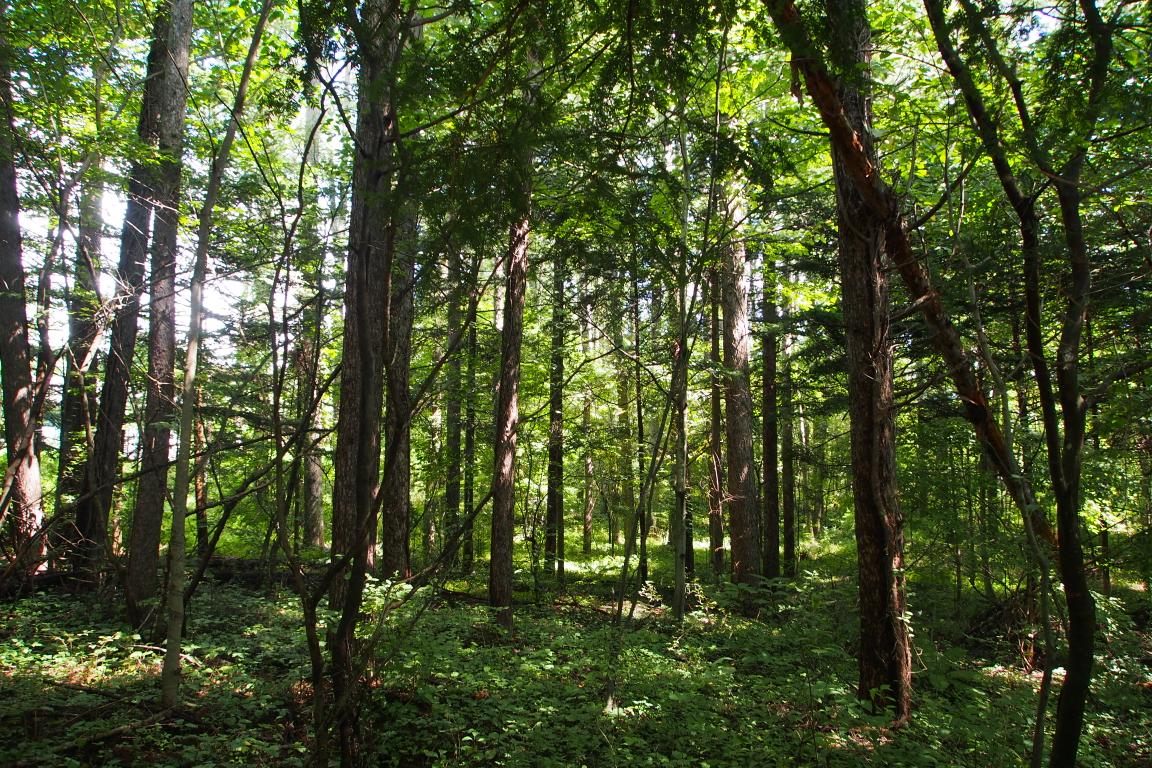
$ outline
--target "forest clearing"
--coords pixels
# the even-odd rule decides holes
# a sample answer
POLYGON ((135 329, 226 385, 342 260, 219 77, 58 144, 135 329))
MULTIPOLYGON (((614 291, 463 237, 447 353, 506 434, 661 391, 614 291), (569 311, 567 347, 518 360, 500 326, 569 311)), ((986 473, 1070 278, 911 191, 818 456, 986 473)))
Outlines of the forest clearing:
POLYGON ((1145 766, 1152 762, 1152 5, 1132 0, 627 0, 348 0, 0 0, 0 378, 4 476, 0 508, 0 763, 17 765, 608 766, 1145 766))

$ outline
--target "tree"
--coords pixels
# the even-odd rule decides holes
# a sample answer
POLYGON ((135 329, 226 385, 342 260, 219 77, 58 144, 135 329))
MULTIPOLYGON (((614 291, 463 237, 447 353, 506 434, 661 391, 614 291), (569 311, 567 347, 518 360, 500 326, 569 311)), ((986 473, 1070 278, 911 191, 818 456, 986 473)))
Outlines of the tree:
POLYGON ((763 506, 762 515, 764 576, 769 579, 780 577, 780 528, 778 415, 777 400, 778 323, 776 293, 776 266, 766 257, 763 280, 762 315, 763 330, 761 336, 762 364, 761 398, 763 506))
MULTIPOLYGON (((837 198, 837 231, 843 313, 846 333, 846 354, 852 459, 851 468, 858 567, 860 609, 859 696, 891 710, 899 723, 908 720, 911 700, 911 649, 903 571, 903 517, 897 500, 892 346, 889 334, 889 306, 887 278, 883 262, 884 223, 870 215, 844 166, 846 161, 838 147, 832 146, 837 198)), ((867 70, 871 52, 871 34, 863 3, 852 0, 828 0, 831 52, 840 77, 836 92, 845 118, 860 140, 863 153, 874 166, 879 162, 871 140, 872 120, 867 70)), ((787 453, 791 454, 792 416, 789 412, 787 453)), ((794 536, 794 521, 789 519, 790 536, 794 536)))
POLYGON ((128 564, 125 580, 125 596, 130 620, 139 625, 146 617, 145 602, 155 597, 163 512, 168 491, 168 472, 171 426, 175 415, 175 386, 174 382, 177 236, 179 225, 183 139, 191 40, 193 0, 173 0, 164 8, 166 41, 159 69, 162 83, 158 99, 157 148, 160 156, 152 191, 153 218, 149 286, 148 385, 142 438, 141 474, 132 521, 128 564))
POLYGON ((565 260, 562 248, 556 248, 553 263, 551 338, 549 377, 549 420, 545 552, 545 567, 550 574, 554 572, 559 582, 563 582, 565 564, 564 545, 564 360, 566 328, 565 289, 565 260))
MULTIPOLYGON (((130 157, 125 212, 116 277, 117 291, 112 300, 114 312, 110 325, 110 338, 95 426, 95 433, 76 513, 76 526, 80 544, 77 570, 92 581, 98 581, 105 563, 109 523, 122 453, 122 434, 130 386, 130 373, 135 349, 147 254, 158 187, 157 170, 152 160, 141 152, 130 157)), ((146 151, 157 147, 165 91, 163 83, 171 33, 170 8, 161 6, 154 20, 137 126, 137 138, 146 151)), ((156 559, 152 557, 153 575, 137 563, 136 573, 154 583, 156 559)))
POLYGON ((0 2, 0 109, 4 110, 0 124, 0 383, 3 394, 4 434, 8 467, 0 501, 0 520, 10 516, 17 553, 16 561, 21 569, 29 574, 38 567, 42 543, 37 543, 43 521, 41 478, 36 442, 37 430, 36 406, 37 394, 31 367, 32 355, 29 347, 21 232, 19 222, 20 205, 17 185, 15 132, 7 24, 7 5, 0 2))
POLYGON ((747 584, 753 583, 760 573, 759 500, 753 452, 753 416, 749 374, 749 352, 748 297, 745 244, 739 235, 743 214, 737 194, 729 193, 725 206, 725 222, 732 230, 724 249, 724 260, 720 269, 721 297, 723 308, 725 395, 728 494, 727 503, 729 515, 732 556, 732 582, 747 584))

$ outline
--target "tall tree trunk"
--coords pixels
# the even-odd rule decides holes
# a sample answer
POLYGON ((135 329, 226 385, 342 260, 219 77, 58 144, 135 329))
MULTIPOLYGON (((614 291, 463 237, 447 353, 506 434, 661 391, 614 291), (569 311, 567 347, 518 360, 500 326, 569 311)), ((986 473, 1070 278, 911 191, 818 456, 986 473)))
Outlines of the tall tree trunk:
MULTIPOLYGON (((101 243, 103 223, 101 208, 103 185, 95 174, 81 180, 76 256, 73 272, 73 285, 67 297, 69 325, 69 340, 66 354, 64 384, 60 409, 60 441, 56 507, 59 512, 74 504, 83 492, 87 458, 91 435, 92 420, 96 411, 96 383, 91 375, 92 353, 99 327, 96 316, 101 304, 99 293, 98 276, 101 266, 101 243)), ((90 545, 82 539, 77 539, 77 554, 90 545)), ((96 580, 99 574, 77 574, 86 580, 96 580)), ((79 557, 79 562, 87 562, 87 558, 79 557)))
MULTIPOLYGON (((1033 163, 1053 183, 1059 204, 1068 267, 1062 292, 1067 302, 1062 316, 1055 367, 1055 385, 1047 357, 1041 291, 1040 219, 1034 195, 1024 195, 1001 140, 999 126, 990 114, 971 73, 952 43, 941 2, 926 0, 925 5, 940 52, 962 94, 986 153, 991 159, 1006 197, 1018 216, 1025 269, 1025 337, 1037 384, 1050 478, 1056 503, 1059 569, 1068 607, 1068 655, 1065 679, 1060 692, 1049 765, 1061 768, 1075 765, 1094 659, 1095 603, 1088 586, 1080 530, 1080 486, 1088 407, 1080 383, 1080 353, 1091 288, 1091 265, 1083 229, 1080 180, 1106 93, 1113 50, 1111 26, 1103 20, 1093 0, 1078 1, 1092 53, 1084 56, 1086 86, 1083 103, 1071 117, 1078 122, 1070 134, 1077 138, 1067 159, 1058 168, 1038 140, 1014 72, 1004 62, 993 39, 973 16, 976 30, 1000 74, 1013 89, 1027 147, 1033 163)), ((1042 733, 1039 728, 1033 763, 1042 759, 1042 733)), ((969 14, 977 10, 965 2, 969 14)))
POLYGON ((500 374, 497 395, 492 499, 493 507, 491 532, 489 602, 496 611, 497 621, 509 631, 513 628, 512 592, 516 454, 519 420, 519 396, 521 347, 522 341, 530 215, 531 188, 529 159, 519 171, 522 175, 522 185, 518 192, 517 209, 519 218, 511 225, 505 261, 506 288, 504 306, 500 374))
MULTIPOLYGON (((589 556, 592 551, 593 525, 595 506, 594 467, 591 436, 592 420, 592 393, 590 388, 585 388, 582 397, 581 433, 583 437, 582 447, 584 475, 582 497, 583 501, 582 538, 582 553, 589 556)), ((588 360, 590 356, 590 331, 591 299, 585 296, 581 318, 581 342, 583 359, 588 360)))
POLYGON ((333 694, 342 766, 358 766, 363 758, 359 711, 360 688, 355 635, 368 572, 372 565, 372 544, 376 528, 384 380, 385 329, 399 205, 393 185, 398 127, 390 86, 400 53, 402 17, 393 0, 367 0, 361 8, 356 45, 359 57, 356 133, 344 307, 344 329, 333 491, 332 555, 342 559, 345 576, 334 578, 330 603, 340 616, 329 634, 333 694))
POLYGON ((25 286, 15 157, 16 153, 10 67, 8 59, 6 4, 0 1, 0 99, 3 115, 0 121, 0 382, 3 392, 4 434, 8 467, 4 483, 4 498, 0 505, 0 521, 10 517, 22 572, 29 573, 38 567, 43 544, 32 543, 40 533, 43 519, 41 477, 36 445, 37 423, 35 404, 36 396, 31 366, 32 358, 28 337, 25 286))
POLYGON ((722 438, 724 432, 722 391, 720 298, 721 292, 719 271, 713 269, 710 274, 710 361, 712 366, 710 399, 709 466, 709 484, 708 489, 710 560, 714 579, 719 582, 725 569, 724 546, 723 508, 725 481, 722 438))
POLYGON ((566 331, 565 285, 565 268, 563 251, 556 247, 553 264, 551 339, 549 378, 549 421, 545 548, 545 569, 550 574, 555 574, 559 582, 563 582, 565 564, 564 549, 564 426, 563 415, 564 393, 564 350, 566 331))
MULTIPOLYGON (((196 528, 196 555, 202 561, 210 555, 211 547, 210 531, 207 506, 208 502, 207 472, 208 460, 206 453, 208 449, 208 431, 202 414, 196 417, 194 453, 197 457, 193 470, 195 524, 196 528)), ((197 412, 202 411, 202 393, 197 391, 197 412)))
MULTIPOLYGON (((889 333, 888 279, 883 265, 885 224, 870 215, 845 166, 846 160, 839 147, 833 145, 832 152, 837 198, 839 263, 846 343, 852 474, 860 610, 859 697, 891 710, 899 723, 909 718, 911 699, 911 652, 903 571, 903 518, 897 499, 892 346, 889 333)), ((836 90, 846 119, 859 138, 868 161, 876 168, 877 157, 871 141, 871 107, 867 80, 871 49, 871 35, 862 0, 827 0, 830 28, 842 80, 836 90)))
POLYGON ((783 547, 782 574, 790 578, 796 575, 797 560, 796 549, 796 512, 797 508, 796 485, 795 430, 797 421, 794 403, 794 382, 792 376, 790 318, 790 309, 786 303, 783 314, 785 336, 783 347, 784 364, 783 383, 783 394, 780 405, 784 420, 784 428, 781 442, 782 516, 781 520, 783 547))
MULTIPOLYGON (((238 123, 243 113, 248 85, 255 65, 262 37, 272 6, 272 0, 264 0, 261 15, 255 28, 236 93, 228 126, 211 170, 204 201, 199 214, 196 248, 190 290, 190 316, 179 417, 179 436, 172 501, 171 529, 168 552, 167 609, 167 633, 164 659, 161 674, 162 705, 174 708, 179 702, 180 670, 185 613, 184 609, 185 523, 192 471, 192 449, 195 441, 196 389, 203 310, 203 292, 208 270, 208 254, 213 226, 214 211, 224 173, 229 161, 238 123)), ((187 24, 191 28, 190 2, 187 24)))
MULTIPOLYGON (((444 509, 450 537, 458 534, 461 521, 460 513, 462 472, 461 459, 461 444, 463 431, 462 414, 462 380, 461 349, 453 349, 446 363, 445 378, 445 456, 446 460, 445 477, 444 509)), ((465 331, 463 304, 466 291, 463 279, 462 256, 458 249, 448 255, 448 280, 451 287, 447 312, 447 331, 449 339, 458 340, 465 331)), ((457 560, 453 554, 453 564, 457 560)))
POLYGON ((162 65, 162 84, 158 138, 159 164, 154 192, 154 229, 150 255, 148 361, 148 380, 142 439, 141 472, 131 526, 125 596, 130 620, 137 625, 146 618, 144 603, 156 596, 161 533, 166 499, 171 428, 176 415, 174 369, 176 348, 175 299, 183 140, 193 13, 193 0, 172 0, 169 6, 168 43, 162 65))
MULTIPOLYGON (((157 170, 150 160, 134 156, 130 160, 125 216, 121 235, 117 276, 117 293, 113 300, 115 312, 111 322, 109 351, 105 361, 104 377, 95 425, 95 434, 76 514, 77 534, 83 544, 78 556, 77 571, 94 579, 101 573, 107 556, 109 526, 123 445, 123 429, 139 321, 140 300, 145 272, 145 263, 151 231, 157 170)), ((169 43, 169 9, 163 6, 157 13, 148 57, 136 136, 145 147, 154 147, 158 142, 163 95, 163 78, 169 43)))
POLYGON ((385 331, 385 372, 387 380, 386 410, 384 422, 385 443, 390 460, 386 464, 381 487, 382 501, 381 574, 386 578, 398 577, 405 578, 410 575, 411 481, 411 428, 412 410, 410 389, 411 341, 414 314, 415 256, 418 249, 416 215, 412 204, 405 204, 396 231, 396 240, 390 279, 388 321, 385 331))
POLYGON ((464 531, 461 551, 462 569, 469 574, 474 566, 475 547, 474 528, 475 468, 475 428, 476 424, 475 401, 475 389, 476 383, 475 364, 478 351, 476 322, 469 325, 467 340, 467 358, 465 372, 465 378, 463 476, 463 503, 464 531))
POLYGON ((638 578, 641 584, 648 582, 648 552, 647 547, 651 524, 650 511, 651 486, 644 479, 648 465, 647 452, 648 448, 643 391, 643 367, 641 355, 641 302, 639 288, 639 279, 635 249, 633 249, 631 318, 632 322, 632 355, 633 369, 632 378, 636 425, 635 439, 636 465, 639 476, 639 495, 634 512, 638 517, 638 578))
POLYGON ((739 238, 740 207, 734 196, 727 201, 727 220, 736 230, 724 249, 724 261, 721 271, 722 300, 724 312, 724 371, 727 378, 725 387, 728 488, 728 505, 732 553, 732 582, 737 583, 753 583, 760 575, 759 501, 753 447, 753 413, 749 374, 749 351, 748 296, 745 243, 739 238))
POLYGON ((765 257, 763 281, 762 380, 761 408, 762 412, 762 474, 764 486, 762 503, 763 547, 763 559, 764 575, 768 578, 780 577, 780 522, 778 421, 777 398, 777 369, 779 336, 776 293, 777 266, 769 257, 765 257))

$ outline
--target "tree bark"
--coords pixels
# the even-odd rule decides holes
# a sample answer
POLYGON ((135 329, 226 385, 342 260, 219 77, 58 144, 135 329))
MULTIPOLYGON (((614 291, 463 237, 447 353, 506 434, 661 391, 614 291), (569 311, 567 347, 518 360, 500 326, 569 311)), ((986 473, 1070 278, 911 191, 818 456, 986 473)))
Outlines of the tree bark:
MULTIPOLYGON (((583 501, 582 538, 582 553, 590 556, 592 549, 594 512, 596 504, 594 478, 595 467, 593 459, 591 434, 592 424, 592 394, 589 388, 585 388, 583 395, 581 423, 583 465, 584 473, 582 497, 583 501)), ((583 311, 581 315, 581 342, 583 358, 588 361, 590 354, 590 329, 591 299, 586 297, 583 303, 583 311)))
MULTIPOLYGON (((82 545, 78 556, 77 571, 94 578, 101 573, 108 553, 108 532, 123 445, 123 430, 139 321, 139 313, 156 191, 156 169, 150 161, 133 156, 130 164, 125 215, 121 236, 117 275, 118 290, 113 300, 114 314, 111 322, 109 347, 95 426, 95 434, 76 514, 76 524, 82 545)), ((168 8, 162 8, 156 15, 146 70, 136 136, 145 147, 153 147, 158 143, 163 95, 164 66, 168 56, 169 34, 168 8)))
POLYGON ((145 619, 145 603, 156 596, 160 540, 166 500, 171 427, 176 415, 174 370, 176 347, 175 318, 175 287, 184 125, 192 30, 193 0, 172 0, 168 7, 167 45, 161 67, 162 78, 158 139, 159 163, 154 191, 154 229, 150 253, 148 361, 148 381, 142 439, 141 473, 132 520, 125 586, 125 596, 129 620, 138 625, 145 619))
POLYGON ((471 573, 474 563, 475 548, 474 527, 475 469, 475 426, 476 422, 474 393, 476 384, 475 367, 478 345, 477 341, 476 322, 469 325, 467 340, 467 357, 465 373, 463 479, 463 504, 464 528, 461 552, 462 568, 467 573, 471 573))
POLYGON ((776 264, 766 256, 763 280, 763 306, 762 311, 763 331, 761 336, 762 356, 761 408, 762 414, 762 473, 763 483, 762 514, 763 536, 763 565, 765 577, 771 579, 781 576, 780 559, 779 444, 778 440, 777 371, 779 335, 776 293, 776 264))
MULTIPOLYGON (((98 282, 101 261, 102 218, 100 209, 103 187, 97 178, 81 179, 76 256, 73 271, 73 285, 67 297, 69 324, 69 340, 66 354, 64 384, 60 409, 60 441, 56 507, 59 514, 74 504, 83 492, 86 467, 94 416, 97 408, 96 383, 91 373, 93 348, 99 329, 96 317, 101 304, 98 282)), ((76 537, 77 566, 91 561, 79 554, 91 544, 82 535, 76 537)), ((99 573, 85 573, 78 566, 76 575, 92 584, 99 579, 99 573)))
MULTIPOLYGON (((753 414, 749 375, 749 351, 748 296, 745 245, 736 232, 725 248, 721 277, 724 324, 724 354, 728 489, 728 502, 732 555, 732 582, 752 584, 760 575, 759 501, 753 449, 753 414)), ((731 198, 728 202, 728 221, 736 228, 741 217, 739 205, 731 198)))
POLYGON ((381 487, 382 500, 381 575, 385 578, 406 578, 410 575, 411 481, 411 429, 412 409, 410 389, 411 341, 414 316, 415 256, 417 249, 417 220, 411 204, 405 204, 397 227, 390 281, 388 321, 385 331, 385 372, 387 380, 386 411, 384 421, 384 437, 391 459, 386 465, 381 487))
MULTIPOLYGON (((860 609, 859 697, 891 711, 898 723, 909 719, 911 700, 911 650, 903 572, 903 517, 897 499, 892 345, 889 332, 888 280, 883 264, 886 223, 870 214, 847 169, 845 153, 834 143, 832 151, 837 198, 839 264, 846 342, 853 492, 860 609)), ((859 151, 875 169, 878 161, 871 140, 871 108, 867 70, 871 55, 871 34, 862 0, 826 0, 831 34, 841 80, 835 91, 846 120, 858 138, 859 151)))
POLYGON ((724 431, 723 421, 720 301, 721 288, 719 272, 715 269, 710 272, 710 361, 712 366, 710 399, 709 466, 709 483, 708 490, 710 562, 714 579, 719 582, 725 570, 723 511, 725 480, 722 438, 724 431))
MULTIPOLYGON (((462 469, 461 445, 463 433, 462 410, 463 397, 461 351, 457 349, 450 352, 445 371, 445 488, 444 499, 445 513, 450 535, 457 535, 460 526, 462 469)), ((459 339, 465 331, 463 304, 466 291, 463 281, 462 256, 457 249, 448 255, 448 279, 451 286, 447 314, 447 331, 449 339, 459 339)), ((452 563, 457 562, 455 554, 452 563)))
POLYGON ((0 522, 10 516, 21 570, 28 575, 38 567, 43 544, 35 543, 43 522, 41 476, 36 444, 37 427, 36 398, 29 341, 15 155, 16 151, 7 33, 6 4, 0 1, 0 99, 3 115, 0 121, 0 385, 3 391, 4 434, 8 467, 4 484, 4 498, 0 505, 0 522))
POLYGON ((530 170, 522 167, 523 185, 520 190, 519 217, 510 227, 509 242, 505 258, 506 287, 504 305, 500 375, 497 396, 495 433, 489 592, 489 603, 495 609, 498 622, 511 632, 513 626, 512 592, 513 588, 513 553, 516 454, 519 420, 519 399, 520 365, 527 264, 527 251, 530 228, 530 170))
POLYGON ((400 8, 391 0, 368 0, 361 6, 356 45, 359 56, 357 112, 344 308, 344 330, 332 508, 332 553, 343 561, 344 574, 333 579, 329 605, 339 613, 339 619, 329 636, 335 716, 342 766, 358 766, 363 759, 359 709, 360 686, 355 634, 368 573, 372 566, 380 467, 381 414, 383 409, 385 335, 399 204, 393 186, 398 124, 390 87, 402 46, 400 8))
POLYGON ((794 401, 794 382, 792 377, 791 348, 792 338, 789 327, 789 308, 785 306, 783 321, 785 328, 785 340, 783 344, 784 370, 782 378, 783 390, 780 407, 784 420, 784 428, 780 443, 781 463, 781 527, 783 547, 782 574, 790 579, 796 575, 797 560, 796 547, 796 512, 797 508, 796 489, 795 427, 797 422, 794 401))
POLYGON ((564 547, 564 350, 566 331, 565 286, 565 267, 563 252, 557 247, 554 258, 553 269, 550 366, 549 371, 549 426, 546 504, 545 569, 562 584, 565 566, 564 547))

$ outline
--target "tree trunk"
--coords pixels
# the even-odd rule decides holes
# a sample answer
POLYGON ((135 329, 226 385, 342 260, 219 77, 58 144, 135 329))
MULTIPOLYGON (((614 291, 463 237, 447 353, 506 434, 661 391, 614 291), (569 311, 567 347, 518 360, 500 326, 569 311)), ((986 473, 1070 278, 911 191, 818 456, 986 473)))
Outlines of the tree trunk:
POLYGON ((410 575, 411 481, 411 428, 412 410, 410 389, 411 341, 414 314, 415 256, 418 248, 416 216, 411 204, 406 204, 401 212, 395 235, 390 283, 388 321, 385 330, 385 372, 387 380, 386 410, 384 422, 384 439, 390 461, 386 462, 381 488, 382 499, 381 574, 384 578, 406 578, 410 575))
POLYGON ((475 388, 476 384, 475 367, 477 352, 477 341, 476 322, 469 325, 467 340, 467 359, 465 373, 465 394, 463 474, 463 502, 464 530, 461 552, 462 568, 467 573, 471 573, 474 565, 475 548, 474 529, 475 465, 475 388))
MULTIPOLYGON (((892 711, 898 723, 908 720, 911 700, 911 652, 903 572, 903 517, 897 500, 892 346, 889 334, 888 280, 883 265, 885 225, 869 212, 845 167, 846 160, 840 148, 834 145, 832 150, 837 199, 839 261, 846 344, 852 475, 860 602, 859 697, 892 711)), ((862 0, 827 0, 831 32, 842 80, 836 90, 846 118, 858 137, 867 160, 875 167, 877 160, 871 140, 871 108, 867 82, 871 36, 862 0)))
MULTIPOLYGON (((116 310, 111 322, 109 352, 105 360, 104 378, 95 425, 95 434, 76 515, 77 534, 83 544, 78 558, 77 571, 94 577, 102 571, 107 554, 109 525, 123 446, 123 429, 139 321, 139 313, 156 191, 156 169, 152 163, 134 156, 131 160, 127 189, 127 197, 116 278, 119 288, 113 302, 116 310)), ((145 147, 155 147, 159 137, 165 63, 168 58, 169 34, 169 12, 163 7, 156 15, 146 70, 136 136, 145 147)))
MULTIPOLYGON (((97 404, 95 386, 91 371, 93 348, 99 328, 96 316, 101 304, 98 282, 98 275, 102 264, 101 243, 103 222, 101 212, 103 185, 97 178, 81 179, 76 257, 73 272, 73 285, 67 297, 69 325, 69 340, 66 354, 64 384, 60 409, 60 442, 56 508, 58 513, 75 504, 82 493, 93 422, 97 404)), ((99 577, 99 573, 81 573, 78 568, 77 575, 93 584, 99 577)), ((82 537, 76 540, 76 556, 90 545, 82 537)), ((89 562, 88 558, 78 557, 78 564, 89 562)))
POLYGON ((334 630, 329 630, 333 694, 342 766, 357 766, 363 759, 359 711, 360 686, 355 635, 368 572, 372 566, 372 544, 376 530, 384 376, 385 333, 398 210, 393 181, 398 135, 397 118, 389 88, 401 49, 401 16, 392 0, 369 0, 363 5, 356 45, 359 55, 356 133, 344 307, 344 329, 332 507, 332 553, 342 560, 345 574, 334 578, 330 604, 340 615, 334 630))
POLYGON ((148 384, 142 437, 141 474, 132 521, 125 586, 125 597, 130 621, 139 625, 145 618, 145 603, 156 596, 160 538, 167 492, 171 426, 176 416, 174 370, 176 347, 175 316, 176 267, 184 125, 192 30, 193 0, 172 0, 169 6, 168 41, 162 65, 158 146, 160 160, 156 175, 154 219, 149 287, 148 384))
POLYGON ((797 563, 796 550, 796 481, 795 436, 796 413, 793 401, 794 387, 791 370, 791 334, 789 329, 790 309, 785 305, 783 316, 783 321, 785 328, 785 339, 783 345, 784 366, 783 379, 783 394, 780 405, 784 420, 784 428, 781 442, 782 516, 781 522, 783 545, 782 572, 784 576, 791 578, 795 576, 797 563))
MULTIPOLYGON (((732 555, 732 582, 753 584, 760 574, 759 506, 753 447, 753 414, 749 375, 749 351, 748 296, 745 245, 736 231, 725 249, 721 277, 724 324, 724 368, 727 379, 725 388, 728 486, 728 502, 732 555)), ((736 228, 742 217, 739 204, 732 198, 728 203, 728 221, 736 228)))
POLYGON ((710 359, 712 368, 710 400, 709 465, 709 485, 708 489, 710 562, 714 578, 719 583, 725 570, 724 546, 723 507, 725 480, 722 439, 724 433, 722 392, 720 298, 721 293, 719 272, 713 269, 710 274, 710 359))
MULTIPOLYGON (((273 0, 264 0, 261 14, 255 29, 238 86, 226 132, 211 170, 204 201, 199 214, 196 249, 190 289, 190 316, 179 417, 179 436, 172 501, 172 515, 168 554, 168 572, 166 602, 167 616, 167 634, 161 676, 162 705, 169 708, 179 705, 180 671, 185 614, 184 607, 186 513, 192 473, 192 449, 195 441, 194 426, 196 415, 196 388, 203 313, 203 292, 208 270, 208 257, 215 207, 224 173, 229 161, 238 123, 243 113, 247 90, 273 0)), ((189 0, 187 27, 191 29, 191 4, 189 0)))
MULTIPOLYGON (((581 425, 584 476, 582 496, 583 500, 582 550, 584 555, 590 555, 592 551, 593 525, 595 507, 594 466, 592 448, 593 442, 591 438, 592 420, 592 391, 586 387, 583 394, 581 425)), ((581 318, 581 340, 583 359, 588 360, 590 356, 590 315, 592 310, 590 298, 585 297, 581 318)))
POLYGON ((495 609, 498 622, 509 631, 513 628, 512 594, 513 588, 513 554, 516 452, 519 421, 519 401, 520 363, 526 279, 531 187, 528 166, 520 169, 523 176, 523 185, 519 191, 519 219, 511 225, 505 263, 506 286, 504 306, 500 376, 497 394, 492 501, 493 505, 491 533, 489 603, 495 609))
POLYGON ((762 512, 763 538, 763 565, 765 578, 776 578, 780 576, 780 523, 777 385, 777 367, 779 338, 776 291, 776 264, 766 256, 763 279, 762 384, 761 402, 762 418, 762 448, 763 508, 762 512))
POLYGON ((4 110, 0 123, 0 341, 0 382, 3 392, 4 434, 8 467, 4 484, 5 503, 0 503, 0 521, 10 516, 21 569, 26 575, 38 568, 43 544, 36 542, 43 522, 41 477, 36 444, 37 427, 36 396, 31 365, 32 357, 28 338, 26 301, 15 155, 14 120, 8 52, 6 5, 0 2, 0 107, 4 110))
POLYGON ((564 386, 564 350, 566 330, 565 293, 565 269, 563 252, 557 247, 554 258, 553 269, 550 366, 549 371, 549 421, 545 540, 545 569, 550 575, 555 574, 559 582, 563 582, 565 561, 564 554, 564 426, 563 418, 564 386))
MULTIPOLYGON (((445 379, 445 457, 446 461, 445 474, 444 510, 450 536, 458 535, 461 522, 461 484, 462 480, 461 445, 463 432, 462 413, 462 402, 464 395, 462 384, 461 349, 452 349, 446 362, 445 379)), ((462 256, 457 249, 448 255, 448 280, 451 287, 447 312, 447 334, 450 339, 458 340, 465 331, 463 305, 466 289, 463 281, 462 256)), ((455 553, 452 562, 457 562, 455 553)))

